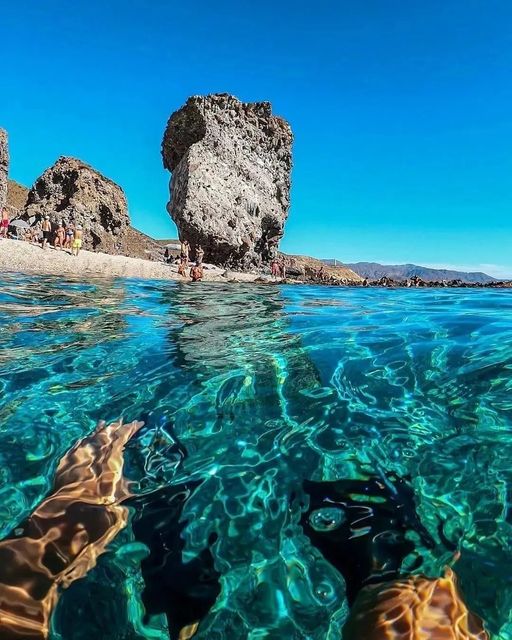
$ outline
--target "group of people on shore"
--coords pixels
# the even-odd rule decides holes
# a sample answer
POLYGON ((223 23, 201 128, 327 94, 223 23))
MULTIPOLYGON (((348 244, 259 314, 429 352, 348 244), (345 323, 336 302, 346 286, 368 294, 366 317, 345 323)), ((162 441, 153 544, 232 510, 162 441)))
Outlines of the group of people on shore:
MULTIPOLYGON (((193 261, 191 258, 192 249, 189 241, 185 239, 180 242, 180 253, 178 269, 178 274, 183 277, 187 277, 187 271, 189 276, 193 282, 201 281, 204 276, 203 264, 204 254, 204 250, 200 244, 195 247, 193 261)), ((275 278, 286 279, 286 263, 284 257, 276 257, 271 260, 271 275, 275 278)), ((175 261, 167 247, 163 258, 168 264, 175 261)))
MULTIPOLYGON (((81 225, 70 222, 61 221, 56 224, 51 222, 50 216, 46 215, 42 220, 38 221, 32 226, 27 228, 23 228, 16 234, 16 238, 32 243, 39 244, 44 250, 49 246, 53 246, 53 248, 67 250, 72 255, 78 255, 82 246, 83 236, 83 229, 81 225)), ((8 230, 11 223, 8 210, 5 207, 2 211, 0 223, 0 237, 5 238, 9 237, 8 230)))
MULTIPOLYGON (((195 250, 194 260, 190 267, 189 276, 194 283, 202 280, 204 276, 203 265, 204 251, 200 245, 198 245, 195 250)), ((191 248, 189 241, 185 239, 181 241, 180 250, 180 254, 178 270, 178 274, 186 278, 188 268, 189 268, 191 248)), ((164 256, 167 263, 169 263, 173 260, 168 249, 166 249, 164 256)))

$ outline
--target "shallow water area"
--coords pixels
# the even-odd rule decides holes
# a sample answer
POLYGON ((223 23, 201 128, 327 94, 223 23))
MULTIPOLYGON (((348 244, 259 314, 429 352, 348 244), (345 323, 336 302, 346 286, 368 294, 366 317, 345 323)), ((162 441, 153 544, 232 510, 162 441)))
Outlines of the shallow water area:
MULTIPOLYGON (((461 554, 454 566, 468 605, 483 618, 494 640, 512 640, 511 517, 509 510, 512 481, 512 292, 508 290, 447 289, 376 289, 292 286, 185 284, 129 280, 80 280, 5 274, 0 285, 0 537, 9 536, 52 489, 56 468, 62 456, 100 420, 143 420, 146 424, 127 445, 125 471, 135 498, 129 505, 130 522, 101 555, 95 568, 63 592, 53 616, 51 636, 54 640, 169 638, 165 612, 144 613, 148 577, 142 568, 151 551, 136 525, 147 504, 188 482, 194 485, 180 512, 182 559, 192 562, 208 548, 220 588, 214 604, 202 617, 195 638, 232 640, 273 638, 339 640, 348 609, 345 580, 304 533, 301 520, 307 500, 303 487, 304 480, 320 481, 405 478, 413 491, 415 512, 421 527, 407 533, 412 550, 402 561, 401 572, 439 576, 458 550, 461 554)), ((310 522, 320 530, 337 529, 344 515, 334 509, 312 514, 310 522)), ((179 594, 181 577, 171 587, 179 594)))

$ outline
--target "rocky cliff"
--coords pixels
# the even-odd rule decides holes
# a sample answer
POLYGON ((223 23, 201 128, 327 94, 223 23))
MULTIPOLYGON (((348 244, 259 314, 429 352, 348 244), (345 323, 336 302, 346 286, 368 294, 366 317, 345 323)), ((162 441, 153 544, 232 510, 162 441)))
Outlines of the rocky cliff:
POLYGON ((123 190, 116 184, 82 161, 71 157, 61 157, 37 179, 29 193, 23 216, 31 222, 48 214, 54 223, 63 221, 81 224, 84 228, 84 248, 112 253, 120 252, 121 240, 126 233, 130 222, 127 209, 127 202, 123 190))
POLYGON ((3 129, 0 128, 0 212, 6 204, 7 200, 8 171, 9 167, 9 160, 8 143, 7 132, 3 129))
POLYGON ((192 247, 202 245, 207 261, 240 267, 261 266, 275 254, 289 211, 292 133, 287 121, 272 115, 270 102, 244 103, 227 94, 191 97, 184 106, 170 117, 163 137, 162 152, 164 166, 172 172, 168 210, 178 228, 181 238, 190 240, 192 247))

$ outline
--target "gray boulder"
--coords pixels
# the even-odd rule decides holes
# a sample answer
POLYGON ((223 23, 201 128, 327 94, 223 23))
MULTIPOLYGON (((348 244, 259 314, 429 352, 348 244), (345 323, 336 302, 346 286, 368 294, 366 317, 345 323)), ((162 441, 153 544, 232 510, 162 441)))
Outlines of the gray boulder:
POLYGON ((55 164, 44 172, 35 182, 28 195, 23 217, 31 222, 42 219, 47 214, 54 224, 62 220, 84 226, 84 248, 109 253, 117 253, 121 251, 122 240, 125 236, 130 223, 125 195, 122 188, 82 161, 71 157, 60 157, 55 164))
POLYGON ((8 139, 7 132, 3 129, 0 128, 0 211, 4 208, 7 202, 7 192, 8 178, 9 162, 8 139))
POLYGON ((292 134, 289 124, 281 118, 272 115, 270 102, 244 103, 227 94, 190 97, 184 106, 170 117, 163 137, 162 152, 164 167, 173 172, 170 186, 171 198, 167 208, 179 230, 180 238, 189 240, 192 246, 202 245, 205 252, 205 260, 219 264, 247 268, 264 264, 276 254, 279 241, 283 235, 290 202, 290 175, 292 164, 292 134))

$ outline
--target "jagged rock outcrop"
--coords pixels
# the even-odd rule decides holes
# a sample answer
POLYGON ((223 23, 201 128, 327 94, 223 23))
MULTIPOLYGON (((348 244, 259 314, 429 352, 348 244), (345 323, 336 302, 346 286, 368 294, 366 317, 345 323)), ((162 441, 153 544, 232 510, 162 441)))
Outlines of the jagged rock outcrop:
POLYGON ((203 245, 206 261, 242 267, 259 266, 270 260, 277 250, 278 243, 283 234, 290 203, 290 185, 292 134, 290 127, 284 119, 272 115, 270 102, 244 103, 227 94, 190 97, 184 106, 170 117, 163 137, 162 152, 164 167, 173 172, 170 185, 171 197, 167 209, 176 224, 182 239, 188 239, 192 246, 203 245))
POLYGON ((84 248, 111 253, 117 253, 121 251, 122 241, 130 225, 126 198, 122 189, 116 184, 82 161, 71 157, 60 157, 55 164, 44 172, 35 182, 29 193, 23 217, 31 222, 48 214, 53 223, 57 223, 62 220, 84 226, 84 248))
POLYGON ((7 202, 7 192, 8 178, 9 162, 8 139, 7 132, 3 129, 0 128, 0 211, 4 208, 7 202))

